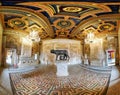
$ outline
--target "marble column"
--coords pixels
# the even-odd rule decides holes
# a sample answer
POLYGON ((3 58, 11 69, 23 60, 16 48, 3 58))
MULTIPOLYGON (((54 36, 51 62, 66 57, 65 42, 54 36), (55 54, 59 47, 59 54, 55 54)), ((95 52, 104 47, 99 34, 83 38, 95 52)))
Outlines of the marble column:
POLYGON ((118 60, 119 63, 118 64, 120 65, 120 19, 118 22, 118 28, 119 26, 118 31, 118 49, 119 53, 118 56, 119 62, 118 60))
MULTIPOLYGON (((0 67, 2 63, 2 35, 3 33, 2 22, 0 18, 0 67)), ((0 17, 1 19, 1 15, 0 17)))

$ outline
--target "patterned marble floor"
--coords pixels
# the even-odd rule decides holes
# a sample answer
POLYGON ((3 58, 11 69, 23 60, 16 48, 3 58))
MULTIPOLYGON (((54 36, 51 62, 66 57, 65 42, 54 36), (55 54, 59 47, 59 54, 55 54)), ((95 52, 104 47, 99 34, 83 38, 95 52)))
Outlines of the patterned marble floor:
MULTIPOLYGON (((31 69, 28 68, 16 70, 8 70, 8 68, 0 68, 0 84, 2 85, 3 89, 4 90, 0 90, 1 91, 3 91, 2 94, 3 95, 13 95, 10 83, 9 74, 9 73, 14 72, 19 72, 23 71, 23 72, 34 68, 29 68, 31 69), (7 91, 7 94, 6 93, 7 91)), ((109 87, 106 95, 120 95, 120 66, 112 66, 112 74, 111 75, 109 87)), ((43 69, 45 69, 44 67, 43 69)))

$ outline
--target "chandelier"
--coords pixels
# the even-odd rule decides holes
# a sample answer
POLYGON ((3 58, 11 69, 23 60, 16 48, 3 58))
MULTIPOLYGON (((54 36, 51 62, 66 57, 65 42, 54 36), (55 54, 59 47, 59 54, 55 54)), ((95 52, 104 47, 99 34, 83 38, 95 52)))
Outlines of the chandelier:
POLYGON ((39 35, 37 31, 33 31, 28 34, 30 35, 27 35, 27 38, 31 40, 33 42, 39 42, 40 40, 40 39, 39 35))
POLYGON ((95 30, 90 29, 88 30, 86 31, 88 31, 87 35, 85 39, 85 43, 93 43, 95 38, 94 31, 95 30))

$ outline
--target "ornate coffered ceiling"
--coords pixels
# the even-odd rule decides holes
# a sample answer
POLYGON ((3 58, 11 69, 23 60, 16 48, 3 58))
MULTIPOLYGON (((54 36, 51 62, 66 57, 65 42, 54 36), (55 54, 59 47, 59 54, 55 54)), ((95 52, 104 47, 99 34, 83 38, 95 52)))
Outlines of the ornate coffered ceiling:
POLYGON ((27 34, 31 31, 34 30, 38 31, 40 36, 42 39, 55 38, 65 38, 83 40, 87 33, 86 30, 93 28, 96 32, 97 37, 101 34, 110 33, 117 34, 118 30, 118 25, 120 18, 120 2, 116 0, 115 1, 107 2, 82 2, 81 0, 77 1, 65 1, 67 2, 56 1, 52 2, 48 1, 41 2, 43 1, 36 1, 23 2, 23 0, 20 2, 16 0, 12 1, 13 0, 5 0, 0 7, 0 13, 4 28, 4 32, 9 32, 10 30, 14 30, 27 34))

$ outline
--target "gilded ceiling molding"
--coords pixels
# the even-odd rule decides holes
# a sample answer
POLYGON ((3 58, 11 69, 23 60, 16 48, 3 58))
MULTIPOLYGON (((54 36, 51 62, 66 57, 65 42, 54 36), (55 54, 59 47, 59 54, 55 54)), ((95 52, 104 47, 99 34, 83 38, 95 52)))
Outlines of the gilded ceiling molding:
POLYGON ((76 36, 78 36, 78 34, 82 34, 80 32, 81 30, 81 32, 88 27, 93 26, 91 25, 96 25, 97 21, 99 23, 104 23, 99 25, 99 26, 96 27, 101 30, 100 27, 100 25, 101 25, 103 30, 103 27, 105 31, 106 30, 108 29, 108 31, 109 31, 113 29, 114 27, 116 27, 111 24, 108 25, 108 22, 107 24, 102 22, 109 21, 116 21, 120 20, 120 14, 109 14, 107 15, 103 15, 98 17, 94 17, 87 19, 83 21, 76 27, 75 27, 71 33, 70 37, 73 38, 76 36), (110 30, 109 29, 110 28, 110 30))
POLYGON ((42 11, 40 12, 45 11, 51 16, 55 15, 53 14, 56 13, 53 7, 49 4, 41 4, 41 2, 26 2, 22 3, 15 4, 17 5, 21 5, 32 6, 40 8, 41 9, 37 11, 39 12, 42 11))
POLYGON ((4 15, 0 14, 0 26, 1 26, 0 33, 2 30, 1 29, 3 29, 3 16, 4 15))
POLYGON ((104 24, 100 24, 98 27, 99 30, 104 31, 112 31, 113 30, 115 26, 109 23, 102 23, 104 24))
POLYGON ((102 3, 100 4, 107 5, 120 5, 120 2, 113 2, 109 3, 102 3))
POLYGON ((55 38, 67 38, 69 34, 69 31, 64 29, 60 29, 62 30, 56 30, 56 33, 57 37, 55 38))
POLYGON ((97 13, 111 12, 111 9, 107 6, 103 4, 96 3, 90 2, 22 2, 24 3, 19 3, 16 5, 23 5, 27 6, 41 8, 36 11, 40 12, 40 10, 43 10, 49 14, 49 16, 53 17, 57 15, 57 16, 62 17, 60 16, 65 16, 69 13, 70 16, 75 16, 73 17, 77 16, 75 17, 81 17, 78 19, 82 19, 90 15, 93 15, 97 13), (76 14, 76 13, 80 15, 79 16, 77 15, 76 14), (67 13, 67 14, 65 13, 66 11, 67 13))
POLYGON ((82 8, 78 7, 71 6, 63 8, 64 11, 69 12, 74 12, 72 13, 77 12, 83 11, 82 10, 82 8))
POLYGON ((22 37, 24 37, 29 34, 21 30, 17 30, 9 29, 5 29, 3 33, 3 35, 16 35, 22 37))
MULTIPOLYGON (((102 3, 84 2, 75 2, 77 1, 72 2, 62 1, 64 2, 48 1, 42 1, 44 2, 38 1, 39 2, 30 1, 32 2, 28 2, 16 3, 12 4, 12 6, 0 6, 0 13, 3 13, 4 17, 3 22, 5 26, 5 30, 8 29, 13 29, 17 31, 19 30, 23 30, 23 32, 28 33, 33 30, 35 30, 39 32, 39 36, 43 39, 61 38, 76 39, 80 40, 84 38, 86 36, 84 30, 89 28, 92 27, 98 31, 98 36, 100 33, 104 33, 102 31, 110 32, 117 31, 116 28, 117 23, 116 23, 120 16, 118 14, 115 18, 115 15, 111 15, 111 13, 119 13, 117 9, 116 11, 112 5, 117 4, 118 3, 108 3, 112 6, 106 6, 108 5, 106 3, 102 3), (106 14, 110 13, 110 15, 99 16, 103 14, 103 13, 106 14), (109 21, 110 19, 111 21, 111 22, 109 21), (113 21, 115 20, 116 22, 113 21)), ((118 5, 117 8, 118 9, 118 5)))
MULTIPOLYGON (((39 13, 39 14, 35 12, 32 10, 25 8, 17 7, 13 7, 5 6, 7 7, 3 6, 5 7, 0 7, 0 13, 6 14, 10 14, 14 15, 29 18, 27 19, 32 20, 36 23, 43 28, 44 28, 44 30, 48 33, 50 37, 53 37, 54 36, 52 27, 51 26, 49 21, 48 20, 43 14, 39 13)), ((16 23, 18 24, 17 21, 16 23)))
POLYGON ((64 19, 58 19, 53 22, 54 26, 58 29, 64 29, 62 28, 68 29, 73 28, 75 26, 75 22, 73 20, 67 19, 68 20, 64 19))
POLYGON ((8 25, 14 29, 18 29, 19 28, 23 29, 28 27, 28 25, 29 25, 27 20, 20 18, 15 18, 8 20, 8 25))

